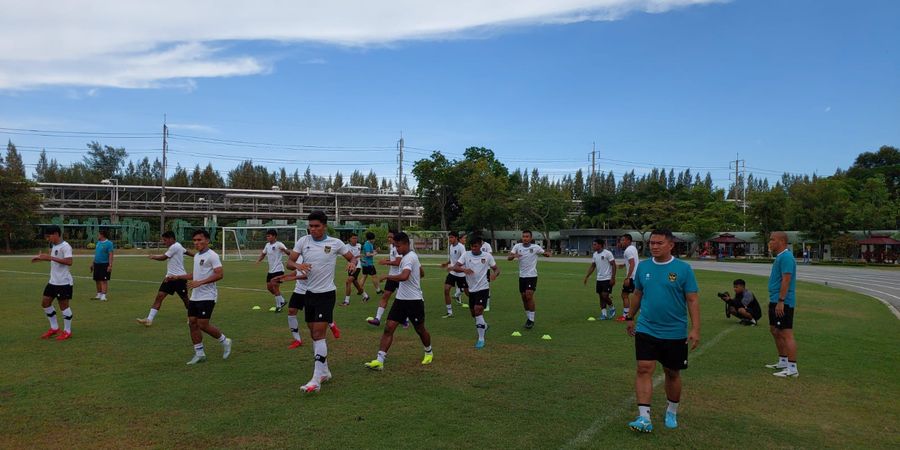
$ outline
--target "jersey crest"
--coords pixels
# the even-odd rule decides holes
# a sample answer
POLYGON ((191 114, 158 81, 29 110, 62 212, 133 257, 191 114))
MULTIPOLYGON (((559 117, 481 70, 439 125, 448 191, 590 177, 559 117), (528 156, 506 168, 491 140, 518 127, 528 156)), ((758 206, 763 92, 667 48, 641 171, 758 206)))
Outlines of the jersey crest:
POLYGON ((324 252, 327 254, 329 254, 332 248, 331 246, 324 246, 324 252))
POLYGON ((673 272, 671 272, 668 274, 668 278, 670 282, 675 282, 677 279, 677 274, 673 272))

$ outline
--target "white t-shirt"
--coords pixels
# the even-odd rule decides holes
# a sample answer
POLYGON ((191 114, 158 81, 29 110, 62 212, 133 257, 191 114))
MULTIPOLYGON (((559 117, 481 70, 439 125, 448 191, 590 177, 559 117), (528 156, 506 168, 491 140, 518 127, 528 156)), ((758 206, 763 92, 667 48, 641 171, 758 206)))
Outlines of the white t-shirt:
POLYGON ((405 281, 399 282, 399 286, 396 295, 396 300, 423 300, 423 295, 420 284, 420 262, 417 255, 414 251, 410 251, 401 258, 400 266, 396 266, 399 274, 408 269, 410 272, 409 278, 405 281))
POLYGON ((310 234, 300 238, 295 245, 293 250, 303 256, 303 261, 311 266, 308 275, 308 291, 315 294, 336 291, 334 280, 336 259, 338 255, 345 255, 350 253, 350 247, 338 239, 326 235, 321 241, 316 241, 310 234))
MULTIPOLYGON (((393 244, 391 244, 389 250, 389 258, 392 262, 397 260, 402 258, 401 257, 393 244)), ((402 271, 401 266, 390 265, 388 275, 399 275, 402 271)), ((416 256, 417 262, 419 258, 416 256)), ((412 250, 410 253, 414 253, 412 250)))
POLYGON ((167 260, 167 276, 177 276, 184 275, 187 273, 184 267, 184 263, 183 258, 186 250, 180 243, 176 242, 169 247, 165 253, 167 260))
MULTIPOLYGON (((304 278, 298 278, 296 281, 294 292, 298 294, 306 294, 308 287, 308 279, 304 278)), ((296 264, 300 264, 303 263, 303 257, 302 255, 297 258, 296 264)), ((303 271, 295 270, 296 275, 300 276, 305 274, 303 271)))
MULTIPOLYGON (((198 253, 194 256, 193 267, 193 281, 203 280, 212 276, 216 268, 222 267, 221 261, 217 253, 208 248, 205 252, 198 253)), ((190 300, 193 301, 217 301, 217 290, 216 283, 214 282, 197 287, 192 290, 190 300)))
POLYGON ((635 275, 637 272, 637 268, 639 264, 639 257, 638 252, 635 246, 632 244, 626 248, 624 252, 624 256, 626 261, 626 275, 627 277, 629 267, 631 269, 632 260, 634 265, 631 272, 632 276, 630 277, 633 281, 635 275))
POLYGON ((466 280, 469 287, 469 292, 476 292, 489 289, 488 273, 491 267, 497 266, 495 260, 490 253, 482 252, 478 255, 473 255, 471 251, 466 251, 458 262, 466 268, 473 270, 473 274, 466 274, 466 280))
POLYGON ((358 243, 354 245, 348 243, 347 245, 350 252, 353 256, 358 258, 356 268, 359 269, 362 267, 361 264, 361 257, 360 259, 361 251, 361 244, 358 243))
POLYGON ((519 269, 519 277, 524 278, 537 277, 538 275, 536 268, 538 257, 546 251, 541 246, 533 243, 527 246, 521 243, 516 243, 512 249, 512 253, 520 255, 518 259, 519 269))
POLYGON ((484 241, 482 247, 481 246, 481 251, 484 252, 491 254, 492 254, 492 246, 486 241, 484 241))
POLYGON ((283 251, 281 251, 287 247, 281 242, 277 241, 273 243, 266 243, 263 252, 266 256, 268 264, 268 273, 284 272, 283 259, 283 251))
POLYGON ((611 264, 615 264, 614 255, 608 249, 604 249, 599 252, 593 252, 592 259, 596 267, 596 281, 607 281, 612 279, 612 269, 611 264))
MULTIPOLYGON (((70 271, 70 266, 56 262, 51 260, 50 265, 50 277, 49 284, 59 286, 70 285, 74 284, 73 278, 70 271)), ((58 244, 51 246, 50 256, 57 258, 69 258, 73 256, 72 248, 66 241, 62 241, 58 244)))
MULTIPOLYGON (((449 263, 451 267, 455 265, 466 251, 464 246, 458 242, 457 244, 450 246, 449 251, 449 263)), ((464 277, 466 273, 460 272, 450 271, 449 274, 459 277, 464 277)))

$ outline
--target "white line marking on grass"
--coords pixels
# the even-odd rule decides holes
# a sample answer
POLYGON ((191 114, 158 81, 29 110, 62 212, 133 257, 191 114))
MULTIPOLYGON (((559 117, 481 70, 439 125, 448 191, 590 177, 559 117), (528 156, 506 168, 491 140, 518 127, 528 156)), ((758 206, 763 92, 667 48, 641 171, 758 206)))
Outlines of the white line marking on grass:
MULTIPOLYGON (((830 279, 831 284, 825 284, 826 287, 833 287, 838 288, 842 286, 846 286, 873 292, 891 297, 900 300, 900 297, 887 292, 869 288, 865 286, 848 283, 839 279, 835 283, 834 278, 822 277, 813 278, 808 276, 807 279, 801 281, 813 282, 818 284, 823 282, 827 283, 830 279)), ((889 302, 881 298, 870 295, 866 295, 877 300, 885 305, 894 314, 897 319, 900 319, 900 312, 889 302)), ((846 291, 853 292, 846 289, 840 289, 846 291)))
MULTIPOLYGON (((633 394, 617 407, 607 410, 607 413, 597 419, 587 428, 583 430, 571 440, 565 444, 562 448, 576 448, 588 444, 591 438, 599 432, 607 425, 609 421, 620 414, 622 410, 630 406, 634 406, 636 399, 634 394, 633 394)), ((723 339, 726 335, 734 331, 737 327, 728 327, 722 331, 709 341, 705 343, 698 349, 692 353, 692 359, 696 360, 700 356, 713 346, 723 339)), ((653 388, 655 389, 661 385, 664 379, 664 374, 658 374, 653 380, 653 388)))
MULTIPOLYGON (((259 292, 268 292, 264 289, 250 288, 234 287, 217 285, 218 288, 235 290, 259 292)), ((48 275, 48 273, 44 272, 12 271, 14 270, 0 270, 0 272, 5 273, 23 274, 32 275, 48 275)), ((136 280, 132 279, 120 279, 118 278, 114 281, 120 281, 137 283, 152 284, 160 283, 163 281, 136 280)), ((92 276, 83 276, 73 275, 73 278, 88 279, 93 280, 92 276)))

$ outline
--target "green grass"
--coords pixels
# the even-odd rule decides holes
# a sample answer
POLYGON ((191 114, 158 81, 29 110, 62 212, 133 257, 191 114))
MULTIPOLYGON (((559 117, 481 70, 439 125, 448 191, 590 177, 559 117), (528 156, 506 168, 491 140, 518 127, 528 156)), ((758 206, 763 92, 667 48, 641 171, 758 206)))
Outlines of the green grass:
MULTIPOLYGON (((517 338, 509 335, 524 323, 513 265, 502 262, 503 274, 495 285, 487 348, 473 351, 475 328, 466 311, 457 310, 457 318, 442 320, 442 274, 435 265, 439 260, 426 258, 427 325, 433 336, 435 363, 420 367, 421 345, 412 330, 398 330, 384 373, 371 373, 362 366, 375 356, 381 330, 366 325, 363 318, 373 315, 376 303, 363 304, 354 296, 352 307, 335 309, 344 337, 329 341, 329 362, 335 377, 318 395, 302 396, 297 388, 312 375, 311 344, 291 352, 285 315, 265 312, 273 301, 262 289, 265 268, 245 262, 227 262, 213 321, 235 342, 232 359, 221 361, 219 345, 206 336, 208 363, 195 367, 184 366, 192 354, 183 307, 170 296, 152 328, 138 327, 133 318, 146 316, 165 264, 140 258, 118 259, 107 304, 91 301, 93 282, 83 278, 75 280, 74 339, 64 342, 38 340, 48 324, 38 304, 48 267, 13 258, 0 260, 0 279, 4 288, 0 332, 0 448, 208 447, 423 448, 551 448, 563 446, 587 429, 594 431, 582 442, 585 447, 634 447, 897 448, 900 444, 900 355, 900 323, 877 300, 808 283, 798 283, 797 333, 801 378, 777 379, 761 366, 776 357, 767 327, 743 327, 725 318, 715 292, 730 287, 734 274, 700 272, 703 354, 693 356, 685 374, 679 430, 671 431, 661 427, 665 398, 661 388, 655 389, 653 417, 658 429, 652 435, 636 435, 624 426, 637 412, 633 401, 634 351, 621 323, 585 320, 598 311, 592 284, 581 286, 586 263, 541 263, 536 328, 517 338), (258 303, 264 311, 250 311, 258 303)), ((746 275, 749 287, 762 295, 764 279, 746 275)), ((73 271, 87 276, 88 259, 78 257, 73 271)))

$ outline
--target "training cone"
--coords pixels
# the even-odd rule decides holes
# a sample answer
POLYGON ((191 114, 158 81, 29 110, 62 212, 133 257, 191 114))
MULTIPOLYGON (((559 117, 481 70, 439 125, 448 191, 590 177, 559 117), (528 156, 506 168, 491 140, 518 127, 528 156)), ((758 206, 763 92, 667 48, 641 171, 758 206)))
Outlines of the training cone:
POLYGON ((469 305, 464 303, 465 304, 460 305, 464 308, 468 308, 469 306, 469 305))
POLYGON ((516 337, 521 337, 522 335, 519 331, 515 331, 510 335, 516 337))
POLYGON ((274 312, 276 311, 276 307, 272 306, 274 307, 270 307, 268 311, 270 312, 274 312))
POLYGON ((261 308, 261 307, 257 305, 250 308, 253 310, 260 310, 261 308))
POLYGON ((368 321, 373 321, 374 319, 374 317, 370 317, 372 316, 368 317, 365 319, 368 321))
POLYGON ((544 340, 552 340, 552 337, 550 335, 546 334, 544 335, 543 335, 541 339, 544 340))
POLYGON ((591 316, 592 317, 588 317, 587 320, 590 321, 594 321, 598 320, 596 318, 591 316))

